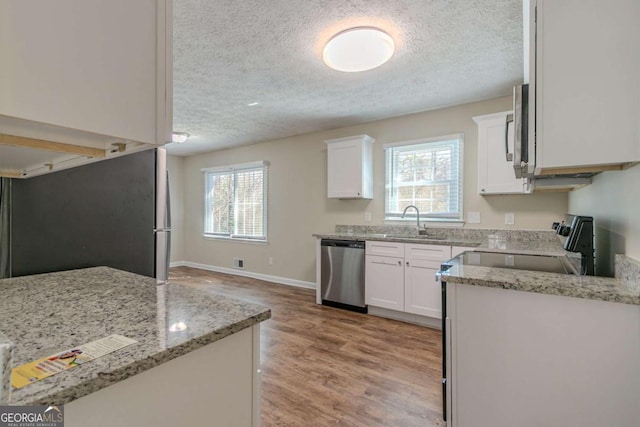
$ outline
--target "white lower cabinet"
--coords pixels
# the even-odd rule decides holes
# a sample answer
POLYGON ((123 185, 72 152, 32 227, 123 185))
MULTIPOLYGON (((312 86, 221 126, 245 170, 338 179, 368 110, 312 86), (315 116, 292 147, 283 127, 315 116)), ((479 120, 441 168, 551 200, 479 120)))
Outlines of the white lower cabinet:
POLYGON ((366 242, 365 299, 367 305, 399 311, 434 318, 441 319, 441 294, 440 285, 434 278, 442 262, 450 258, 451 254, 451 246, 416 244, 408 244, 389 242, 366 242), (390 253, 398 256, 384 256, 390 253))
POLYGON ((564 426, 587 427, 616 426, 640 427, 640 408, 638 404, 640 389, 640 308, 636 305, 452 283, 447 283, 447 399, 448 405, 447 426, 452 427, 514 427, 564 426))
POLYGON ((441 264, 435 261, 415 260, 405 259, 404 284, 404 311, 410 313, 436 318, 441 318, 441 294, 440 283, 435 281, 435 276, 441 264))
POLYGON ((365 302, 369 305, 400 311, 404 311, 404 277, 403 258, 388 257, 373 255, 367 255, 365 263, 365 302))
POLYGON ((261 377, 259 361, 260 355, 260 325, 257 324, 186 354, 68 403, 64 409, 65 423, 68 427, 152 426, 156 427, 195 426, 255 427, 260 425, 261 377))

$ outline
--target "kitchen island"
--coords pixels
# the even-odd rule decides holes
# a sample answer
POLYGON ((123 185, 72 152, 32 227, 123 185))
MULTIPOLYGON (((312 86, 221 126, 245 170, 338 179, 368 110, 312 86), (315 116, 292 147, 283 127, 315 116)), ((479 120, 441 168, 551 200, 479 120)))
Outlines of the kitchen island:
POLYGON ((640 388, 640 295, 638 289, 640 263, 624 256, 617 256, 617 278, 569 275, 458 264, 453 260, 451 268, 442 274, 442 281, 446 283, 446 324, 445 333, 447 422, 450 427, 491 427, 556 425, 590 427, 609 425, 634 427, 640 425, 640 408, 637 404, 640 388))
MULTIPOLYGON (((249 426, 259 424, 259 323, 270 318, 270 310, 262 306, 204 292, 173 283, 158 285, 154 279, 105 267, 85 269, 0 280, 0 332, 12 348, 13 352, 2 351, 0 355, 10 355, 1 366, 14 367, 115 334, 135 340, 134 344, 18 389, 12 387, 10 395, 0 394, 5 405, 65 405, 66 426, 93 425, 211 425, 215 420, 227 425, 249 426)), ((5 381, 0 390, 7 390, 7 375, 0 375, 5 381)))

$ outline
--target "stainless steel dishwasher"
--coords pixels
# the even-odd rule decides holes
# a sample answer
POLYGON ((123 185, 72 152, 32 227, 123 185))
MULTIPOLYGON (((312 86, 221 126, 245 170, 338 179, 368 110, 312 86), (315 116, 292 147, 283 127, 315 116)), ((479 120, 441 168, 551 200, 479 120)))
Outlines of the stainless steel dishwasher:
POLYGON ((321 242, 321 295, 323 304, 331 306, 366 313, 367 309, 365 302, 365 241, 334 240, 324 239, 321 242))

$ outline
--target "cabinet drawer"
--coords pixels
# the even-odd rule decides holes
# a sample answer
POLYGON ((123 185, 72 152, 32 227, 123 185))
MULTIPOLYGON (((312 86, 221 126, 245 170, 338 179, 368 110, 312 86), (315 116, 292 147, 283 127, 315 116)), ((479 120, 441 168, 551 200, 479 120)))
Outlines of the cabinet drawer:
POLYGON ((376 241, 366 241, 366 255, 377 255, 391 257, 404 258, 405 254, 405 244, 401 243, 394 242, 376 241))
POLYGON ((427 260, 442 262, 448 260, 451 256, 451 246, 437 245, 411 244, 406 244, 404 257, 408 259, 427 260))

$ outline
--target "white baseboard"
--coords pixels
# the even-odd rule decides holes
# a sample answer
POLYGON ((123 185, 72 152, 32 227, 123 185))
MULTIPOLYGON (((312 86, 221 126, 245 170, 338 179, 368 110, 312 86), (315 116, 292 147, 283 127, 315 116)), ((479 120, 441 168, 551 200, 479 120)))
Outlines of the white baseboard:
POLYGON ((257 279, 280 284, 303 288, 316 290, 316 285, 314 282, 310 282, 287 278, 262 274, 249 271, 210 265, 190 262, 188 261, 177 261, 170 263, 170 267, 180 267, 185 266, 210 271, 229 274, 239 276, 257 279))
POLYGON ((442 328, 442 323, 441 319, 432 318, 424 316, 417 315, 410 313, 403 312, 372 306, 368 306, 368 314, 377 316, 406 322, 441 330, 442 328))

